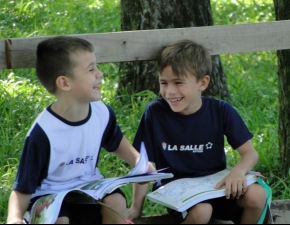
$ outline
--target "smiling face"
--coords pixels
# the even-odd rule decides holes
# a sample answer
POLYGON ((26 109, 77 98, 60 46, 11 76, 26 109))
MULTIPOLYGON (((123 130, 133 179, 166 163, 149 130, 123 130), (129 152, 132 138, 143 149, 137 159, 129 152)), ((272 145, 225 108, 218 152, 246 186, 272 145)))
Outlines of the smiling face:
POLYGON ((84 51, 79 51, 71 55, 71 59, 74 63, 73 76, 68 78, 68 81, 71 88, 70 91, 71 96, 77 101, 81 102, 86 103, 94 101, 97 101, 101 99, 101 92, 100 85, 102 80, 103 74, 96 66, 96 58, 94 52, 84 51))
POLYGON ((202 104, 201 97, 201 92, 206 89, 210 80, 210 76, 205 76, 198 81, 194 75, 189 72, 185 72, 184 76, 179 76, 173 72, 172 67, 169 65, 162 70, 159 76, 160 92, 163 97, 167 102, 173 111, 179 113, 183 115, 188 115, 193 113, 200 109, 202 104))

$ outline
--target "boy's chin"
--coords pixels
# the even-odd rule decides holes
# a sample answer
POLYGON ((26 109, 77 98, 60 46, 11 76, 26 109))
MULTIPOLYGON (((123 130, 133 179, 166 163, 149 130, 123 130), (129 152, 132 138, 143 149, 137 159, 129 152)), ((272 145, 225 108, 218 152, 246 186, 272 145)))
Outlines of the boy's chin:
POLYGON ((184 110, 176 107, 175 107, 170 106, 171 110, 175 113, 180 113, 181 115, 183 111, 184 110))
POLYGON ((92 98, 91 97, 90 102, 100 101, 102 99, 101 96, 99 97, 92 98))

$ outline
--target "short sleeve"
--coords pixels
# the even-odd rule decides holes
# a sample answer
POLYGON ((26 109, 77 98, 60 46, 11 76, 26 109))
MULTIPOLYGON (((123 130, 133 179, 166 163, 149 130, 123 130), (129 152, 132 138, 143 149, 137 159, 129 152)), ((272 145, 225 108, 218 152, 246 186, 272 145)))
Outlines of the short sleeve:
POLYGON ((50 156, 50 145, 47 136, 37 123, 26 138, 19 165, 17 173, 13 187, 13 190, 16 190, 25 193, 33 194, 37 188, 41 184, 42 180, 46 178, 48 173, 49 162, 50 156))
POLYGON ((143 141, 147 152, 147 153, 149 161, 154 162, 155 162, 154 151, 154 146, 152 142, 154 139, 152 136, 154 132, 152 131, 153 127, 152 125, 150 109, 150 105, 148 105, 142 115, 137 131, 134 138, 133 144, 134 148, 138 150, 140 153, 141 144, 143 141))
POLYGON ((117 150, 123 138, 123 134, 119 126, 116 121, 116 116, 114 111, 108 106, 107 105, 109 112, 109 120, 102 139, 102 147, 109 152, 113 152, 117 150))
POLYGON ((224 133, 227 138, 228 143, 232 146, 233 149, 236 149, 252 138, 253 138, 253 134, 250 132, 242 118, 234 108, 233 106, 226 102, 221 102, 223 109, 224 133))

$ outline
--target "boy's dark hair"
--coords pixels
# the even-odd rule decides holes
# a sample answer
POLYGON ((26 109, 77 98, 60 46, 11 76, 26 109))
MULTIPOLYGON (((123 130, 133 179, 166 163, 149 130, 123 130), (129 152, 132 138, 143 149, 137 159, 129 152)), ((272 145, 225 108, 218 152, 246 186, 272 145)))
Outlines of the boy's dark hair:
POLYGON ((158 63, 158 72, 160 75, 164 68, 170 65, 173 71, 176 75, 181 76, 185 75, 186 70, 187 71, 193 74, 196 78, 198 80, 202 79, 205 75, 211 75, 212 67, 212 63, 210 54, 208 50, 202 46, 190 40, 179 40, 169 45, 159 54, 158 63))
POLYGON ((67 76, 73 76, 73 69, 75 65, 70 55, 79 51, 85 51, 94 52, 94 49, 91 43, 83 39, 75 37, 65 36, 57 36, 59 37, 50 38, 43 41, 38 44, 37 48, 36 73, 38 78, 42 85, 53 95, 56 91, 56 78, 62 75, 67 76))

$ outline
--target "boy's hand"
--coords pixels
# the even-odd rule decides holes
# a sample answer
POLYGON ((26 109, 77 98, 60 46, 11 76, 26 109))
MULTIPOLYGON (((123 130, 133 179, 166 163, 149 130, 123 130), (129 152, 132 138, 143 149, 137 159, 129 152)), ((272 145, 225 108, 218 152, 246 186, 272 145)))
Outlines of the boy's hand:
MULTIPOLYGON (((150 162, 149 161, 149 166, 147 172, 147 173, 151 173, 156 171, 156 170, 152 163, 150 162)), ((145 184, 149 184, 151 182, 143 182, 141 183, 137 183, 141 185, 145 184)))
POLYGON ((150 161, 149 164, 148 171, 147 172, 149 173, 157 171, 156 170, 156 169, 152 163, 150 161))
POLYGON ((237 171, 233 169, 228 176, 227 176, 216 185, 215 188, 216 189, 222 188, 224 185, 226 189, 226 198, 228 199, 232 198, 233 199, 239 199, 242 195, 246 193, 247 189, 247 183, 245 175, 241 172, 237 171))

